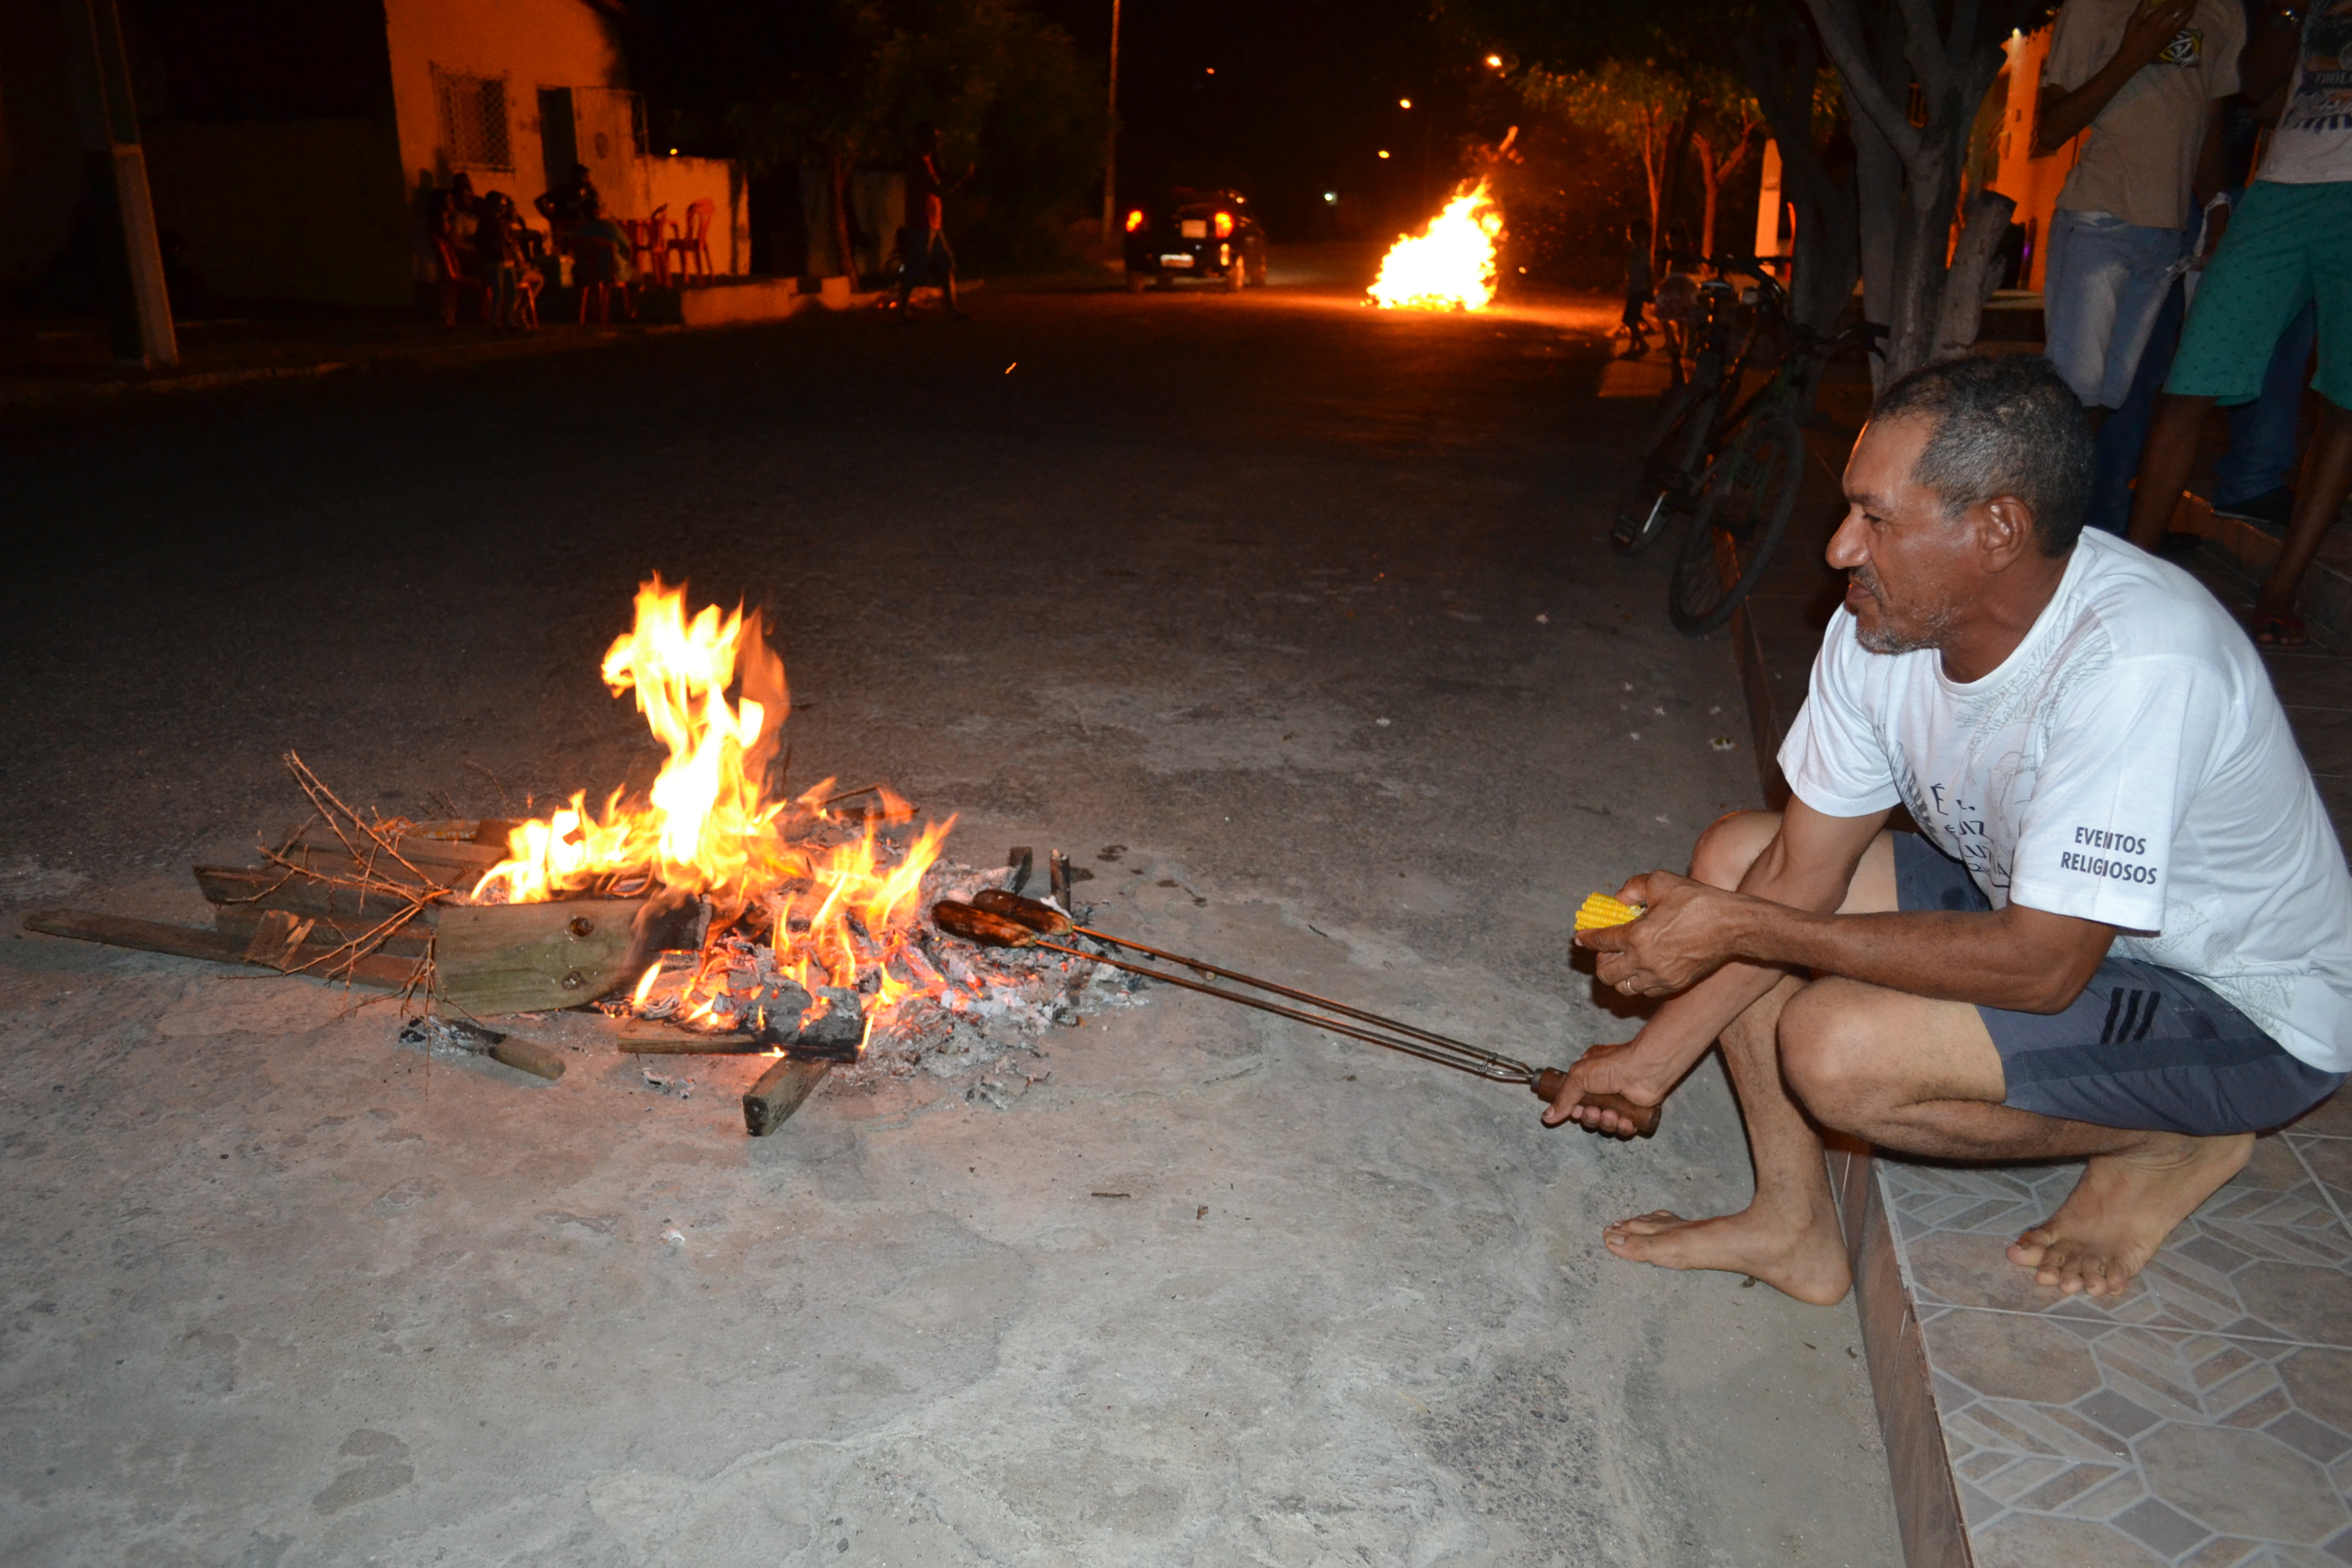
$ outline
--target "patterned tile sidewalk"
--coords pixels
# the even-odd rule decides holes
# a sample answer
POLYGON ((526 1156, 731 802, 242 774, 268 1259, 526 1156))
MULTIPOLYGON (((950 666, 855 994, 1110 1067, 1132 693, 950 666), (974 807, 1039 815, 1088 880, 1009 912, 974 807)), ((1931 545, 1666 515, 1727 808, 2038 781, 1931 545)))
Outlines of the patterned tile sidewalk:
MULTIPOLYGON (((1832 1154, 1910 1568, 2237 1568, 2237 1564, 2339 1568, 2352 1560, 2352 1094, 2342 1096, 2284 1133, 2260 1140, 2249 1168, 2178 1230, 2129 1292, 2105 1304, 2060 1298, 2005 1260, 2005 1243, 2059 1206, 2081 1166, 1955 1167, 1832 1154)), ((1799 705, 1822 629, 1843 584, 1821 558, 1841 508, 1835 480, 1854 430, 1815 431, 1809 484, 1782 553, 1734 635, 1763 764, 1799 705)), ((2323 627, 2310 648, 2263 654, 2341 838, 2352 840, 2352 648, 2323 627)), ((2251 586, 2210 547, 2190 566, 2221 599, 2243 615, 2251 586)), ((1786 793, 1768 764, 1762 782, 1776 804, 1786 793)))
POLYGON ((2352 1110, 2331 1103, 2307 1127, 2260 1142, 2250 1167, 2179 1229, 2130 1291, 2098 1304, 2042 1289, 2001 1256, 2005 1242, 2051 1212, 2072 1187, 2080 1165, 1998 1169, 1937 1168, 1880 1159, 1875 1164, 1909 1298, 1920 1326, 1959 1508, 1979 1564, 2343 1564, 2352 1552, 2352 1237, 2340 1206, 2342 1184, 2352 1183, 2352 1110))

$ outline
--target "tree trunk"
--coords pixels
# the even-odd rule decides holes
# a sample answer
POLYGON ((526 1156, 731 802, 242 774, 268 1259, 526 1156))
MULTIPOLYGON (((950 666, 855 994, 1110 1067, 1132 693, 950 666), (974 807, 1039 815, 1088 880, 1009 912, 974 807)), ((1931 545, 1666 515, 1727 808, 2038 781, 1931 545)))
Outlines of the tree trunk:
POLYGON ((845 150, 835 142, 826 147, 826 162, 832 197, 834 237, 838 265, 850 279, 852 293, 856 291, 857 266, 851 240, 848 197, 850 159, 845 150))
MULTIPOLYGON (((1903 207, 1903 166, 1894 149, 1866 119, 1856 115, 1853 121, 1855 158, 1857 242, 1864 320, 1890 327, 1896 311, 1895 293, 1897 237, 1903 207)), ((1873 356, 1871 367, 1874 393, 1885 385, 1885 353, 1893 349, 1890 340, 1881 353, 1873 356)))
POLYGON ((1889 382, 1902 377, 1935 358, 1936 329, 1939 323, 1947 269, 1946 255, 1958 199, 1958 170, 1937 150, 1910 167, 1896 226, 1885 374, 1889 382))
POLYGON ((1699 159, 1703 185, 1703 251, 1714 255, 1722 190, 1746 162, 1753 126, 1742 129, 1740 139, 1727 156, 1718 163, 1710 140, 1703 134, 1694 134, 1693 145, 1699 159))
POLYGON ((1643 163, 1647 189, 1650 226, 1649 262, 1654 280, 1659 273, 1658 262, 1665 241, 1661 217, 1661 182, 1658 154, 1656 117, 1654 113, 1645 116, 1643 124, 1643 163))
POLYGON ((1946 282, 1934 353, 1938 359, 1959 353, 1972 347, 1981 325, 1981 310, 1998 279, 1992 268, 2016 206, 2011 197, 1983 190, 1968 200, 1966 224, 1954 252, 1946 282))
MULTIPOLYGON (((1852 294, 1857 275, 1856 208, 1852 174, 1842 170, 1834 174, 1812 142, 1812 93, 1821 63, 1812 31, 1793 16, 1769 28, 1758 27, 1742 36, 1738 45, 1744 73, 1782 156, 1783 196, 1794 209, 1795 226, 1790 284, 1791 311, 1797 322, 1824 338, 1834 332, 1852 294)), ((1800 417, 1811 412, 1812 388, 1807 386, 1800 417)))
POLYGON ((1703 186, 1701 250, 1704 255, 1716 255, 1715 238, 1721 174, 1717 166, 1710 142, 1703 136, 1694 135, 1693 145, 1698 158, 1703 186))
MULTIPOLYGON (((1948 254, 1969 131, 2003 58, 1999 41, 2023 13, 2011 0, 1957 0, 1948 36, 1939 33, 1934 8, 1924 0, 1900 0, 1876 16, 1877 36, 1872 38, 1856 0, 1804 0, 1839 75, 1853 116, 1862 190, 1863 261, 1868 312, 1888 326, 1886 354, 1875 379, 1880 387, 1934 359, 1944 334, 1948 254), (1927 108, 1926 126, 1912 125, 1906 109, 1916 81, 1927 108)), ((1981 289, 1981 262, 1967 286, 1981 289)))
POLYGON ((1669 226, 1674 222, 1678 205, 1683 170, 1688 160, 1689 149, 1697 119, 1704 108, 1704 102, 1694 93, 1676 122, 1665 152, 1662 195, 1660 200, 1663 219, 1669 226))

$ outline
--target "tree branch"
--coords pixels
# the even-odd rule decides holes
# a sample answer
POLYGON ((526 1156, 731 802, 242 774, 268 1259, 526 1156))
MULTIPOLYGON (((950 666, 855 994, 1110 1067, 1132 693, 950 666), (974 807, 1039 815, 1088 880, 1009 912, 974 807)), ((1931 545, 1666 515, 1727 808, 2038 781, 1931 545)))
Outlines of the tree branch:
POLYGON ((1810 48, 1803 50, 1797 65, 1805 86, 1804 96, 1793 101, 1781 90, 1788 78, 1769 51, 1760 29, 1743 33, 1736 47, 1768 132, 1780 148, 1784 178, 1802 186, 1807 201, 1832 203, 1841 195, 1812 152, 1811 116, 1812 111, 1811 59, 1810 48))
POLYGON ((1853 15, 1844 0, 1804 0, 1809 12, 1813 16, 1823 43, 1850 96, 1907 166, 1927 156, 1926 139, 1888 98, 1885 89, 1868 64, 1853 15))
POLYGON ((1950 26, 1945 40, 1945 54, 1949 59, 1965 60, 1973 54, 1980 13, 1980 0, 1955 0, 1950 26))
MULTIPOLYGON (((1939 104, 1950 96, 1952 85, 1950 62, 1929 0, 1896 0, 1906 40, 1905 54, 1932 104, 1939 104)), ((1931 123, 1938 117, 1932 107, 1929 115, 1931 123)))

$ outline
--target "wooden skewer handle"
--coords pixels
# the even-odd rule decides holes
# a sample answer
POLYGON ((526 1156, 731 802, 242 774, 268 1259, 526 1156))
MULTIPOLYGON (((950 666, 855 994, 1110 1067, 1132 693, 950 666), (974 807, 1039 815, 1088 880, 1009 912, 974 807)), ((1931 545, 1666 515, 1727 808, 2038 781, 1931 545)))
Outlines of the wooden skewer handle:
MULTIPOLYGON (((1657 1106, 1642 1107, 1617 1094, 1586 1092, 1581 1098, 1581 1103, 1615 1111, 1633 1123, 1636 1136, 1647 1138, 1654 1134, 1660 1121, 1662 1108, 1657 1106)), ((1539 1072, 1531 1087, 1538 1097, 1549 1101, 1556 1098, 1566 1083, 1567 1074, 1560 1068, 1546 1068, 1539 1072)))
POLYGON ((488 1053, 493 1058, 518 1069, 551 1080, 563 1077, 566 1066, 562 1057, 550 1048, 530 1041, 509 1037, 491 1047, 488 1053))

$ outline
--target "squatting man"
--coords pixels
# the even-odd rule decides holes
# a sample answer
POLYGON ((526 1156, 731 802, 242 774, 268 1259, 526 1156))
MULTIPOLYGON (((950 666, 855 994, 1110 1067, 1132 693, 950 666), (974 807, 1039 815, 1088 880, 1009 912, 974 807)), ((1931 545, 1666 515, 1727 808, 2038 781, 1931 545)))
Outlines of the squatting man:
POLYGON ((2352 877, 2260 658, 2225 609, 2190 576, 2109 535, 2082 530, 2093 452, 2081 404, 2045 360, 2020 356, 1931 364, 1889 389, 1855 445, 1843 480, 1849 508, 1828 554, 1851 577, 1780 758, 1793 796, 1785 814, 1738 813, 1705 831, 1687 878, 1654 870, 1621 890, 1648 912, 1631 925, 1581 933, 1601 982, 1628 995, 1668 997, 1631 1043, 1596 1047, 1572 1070, 1544 1120, 1624 1136, 1631 1123, 1581 1098, 1602 1090, 1656 1105, 1718 1039, 1746 1121, 1757 1180, 1748 1209, 1709 1219, 1652 1212, 1608 1227, 1604 1244, 1619 1257, 1669 1268, 1738 1270, 1812 1303, 1839 1301, 1851 1281, 1823 1164, 1824 1127, 1899 1153, 1972 1161, 2088 1160, 2063 1205, 2007 1248, 2041 1285, 2097 1296, 2121 1291, 2173 1228, 2248 1163, 2256 1133, 2292 1121, 2333 1093, 2352 1064, 2352 877), (1917 831, 1889 831, 1897 806, 1917 831))

